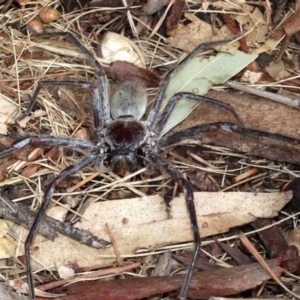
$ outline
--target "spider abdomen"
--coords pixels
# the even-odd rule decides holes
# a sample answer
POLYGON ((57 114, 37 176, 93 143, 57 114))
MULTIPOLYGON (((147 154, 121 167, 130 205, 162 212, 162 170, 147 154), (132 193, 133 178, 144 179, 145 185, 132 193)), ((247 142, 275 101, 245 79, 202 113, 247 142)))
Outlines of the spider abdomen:
POLYGON ((121 83, 117 88, 111 99, 110 107, 111 111, 112 118, 116 120, 117 119, 124 116, 130 116, 138 120, 140 120, 144 114, 146 110, 147 100, 147 94, 143 86, 138 82, 132 80, 128 80, 121 83))

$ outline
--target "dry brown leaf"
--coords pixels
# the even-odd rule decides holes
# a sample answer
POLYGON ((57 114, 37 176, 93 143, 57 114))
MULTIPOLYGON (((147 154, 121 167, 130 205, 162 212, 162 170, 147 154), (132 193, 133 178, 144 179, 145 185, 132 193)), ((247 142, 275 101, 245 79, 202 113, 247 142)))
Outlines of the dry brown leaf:
POLYGON ((247 14, 241 14, 233 15, 232 17, 242 26, 243 30, 243 32, 251 31, 250 33, 246 35, 246 40, 249 42, 264 42, 266 41, 266 37, 269 31, 269 27, 262 12, 257 8, 251 7, 250 5, 250 9, 247 9, 247 14))
MULTIPOLYGON (((76 226, 89 230, 96 235, 104 239, 109 240, 105 223, 109 224, 110 229, 115 237, 121 256, 128 255, 132 256, 139 248, 155 249, 164 245, 180 243, 193 240, 190 221, 183 196, 175 198, 172 202, 171 215, 169 220, 164 200, 159 195, 150 197, 92 203, 83 214, 83 220, 76 226)), ((202 237, 213 235, 228 231, 229 228, 252 222, 258 217, 273 217, 292 197, 291 192, 283 193, 209 193, 201 192, 195 194, 195 202, 200 230, 202 237)), ((31 260, 34 268, 41 267, 37 262, 51 269, 64 265, 74 264, 80 267, 85 267, 107 263, 115 260, 115 255, 112 248, 96 250, 81 244, 66 237, 60 235, 52 242, 38 235, 32 249, 39 249, 33 255, 35 259, 31 260)))
POLYGON ((205 42, 210 41, 213 35, 212 26, 209 24, 201 20, 194 15, 190 13, 185 13, 185 17, 192 22, 185 26, 179 23, 178 26, 175 30, 169 32, 170 36, 171 37, 167 39, 167 43, 171 46, 181 49, 185 51, 190 52, 195 49, 198 45, 205 42))
POLYGON ((275 80, 278 81, 282 79, 287 78, 290 76, 290 73, 285 70, 286 67, 284 62, 282 61, 278 61, 280 62, 271 62, 265 69, 268 74, 275 80))
POLYGON ((143 12, 144 13, 148 15, 151 15, 159 11, 171 1, 168 0, 154 0, 150 1, 146 1, 148 2, 144 4, 141 9, 143 12))
POLYGON ((1 283, 0 286, 0 290, 1 300, 24 300, 24 297, 23 297, 17 293, 13 291, 13 289, 7 285, 3 283, 1 283))
POLYGON ((6 237, 9 236, 9 232, 11 227, 14 226, 14 223, 10 221, 6 220, 0 220, 0 246, 1 244, 0 251, 0 258, 3 259, 9 258, 15 255, 17 246, 15 245, 17 244, 6 237))
POLYGON ((295 245, 299 250, 300 248, 300 228, 299 226, 294 229, 290 231, 286 232, 283 233, 286 239, 288 245, 295 245))
POLYGON ((0 134, 6 135, 7 133, 7 125, 5 124, 9 123, 14 112, 16 111, 17 107, 13 102, 6 100, 8 99, 1 95, 0 96, 0 105, 1 109, 0 114, 0 134))
POLYGON ((155 87, 159 86, 160 79, 159 78, 155 73, 151 71, 144 68, 141 68, 129 62, 123 61, 114 61, 109 67, 105 68, 106 74, 114 79, 118 81, 133 80, 140 82, 143 86, 150 87, 155 87))
MULTIPOLYGON (((224 44, 219 46, 212 47, 216 50, 220 52, 226 52, 231 54, 234 55, 238 49, 239 49, 240 45, 239 41, 235 41, 228 44, 224 44)), ((223 25, 217 32, 217 34, 210 40, 215 41, 221 40, 233 38, 233 34, 227 25, 223 25)))

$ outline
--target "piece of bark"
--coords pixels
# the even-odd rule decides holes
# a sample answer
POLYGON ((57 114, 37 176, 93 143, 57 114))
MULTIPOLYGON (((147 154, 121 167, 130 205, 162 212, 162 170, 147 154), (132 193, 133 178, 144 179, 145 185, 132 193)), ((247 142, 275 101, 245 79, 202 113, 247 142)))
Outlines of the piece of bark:
MULTIPOLYGON (((0 80, 0 91, 14 98, 17 98, 18 96, 18 95, 14 90, 14 89, 9 86, 3 81, 0 80)), ((0 76, 0 79, 2 79, 2 76, 0 76)))
POLYGON ((285 34, 290 37, 294 34, 300 30, 300 23, 299 19, 300 15, 300 10, 298 6, 298 10, 296 10, 294 14, 289 17, 281 26, 272 33, 272 37, 274 34, 277 38, 279 32, 281 31, 283 36, 285 34))
MULTIPOLYGON (((264 230, 260 231, 257 233, 265 248, 270 258, 280 258, 282 261, 281 266, 290 273, 299 274, 300 270, 300 260, 297 247, 288 244, 286 240, 278 226, 277 225, 269 227, 264 230)), ((272 224, 272 219, 260 218, 252 223, 252 225, 255 229, 259 229, 263 227, 268 226, 272 224)))
MULTIPOLYGON (((223 92, 210 91, 206 96, 212 98, 222 101, 231 105, 236 111, 244 123, 245 127, 270 133, 278 134, 296 139, 300 138, 300 112, 296 109, 255 96, 247 94, 241 94, 235 91, 223 92)), ((221 130, 198 135, 197 139, 204 143, 228 147, 248 154, 266 158, 271 160, 287 162, 295 164, 300 164, 300 155, 299 157, 300 146, 291 144, 286 142, 272 140, 267 138, 251 137, 227 131, 221 130)), ((178 132, 185 129, 205 123, 224 122, 229 122, 234 123, 236 122, 232 115, 226 110, 214 106, 208 103, 200 103, 193 111, 184 121, 175 127, 170 133, 178 132)), ((182 134, 181 140, 189 139, 189 136, 182 134)))
POLYGON ((250 256, 245 254, 239 249, 231 247, 225 243, 221 242, 220 242, 216 239, 214 239, 216 243, 222 250, 228 254, 236 261, 238 265, 243 265, 252 263, 254 261, 249 257, 250 256))
MULTIPOLYGON (((219 100, 231 105, 236 111, 244 123, 245 127, 272 133, 275 133, 294 138, 299 140, 300 134, 300 112, 297 110, 278 103, 273 102, 260 97, 251 95, 246 93, 242 93, 230 90, 224 91, 225 92, 211 90, 205 95, 208 97, 219 100)), ((176 131, 198 125, 202 123, 227 122, 237 123, 229 111, 215 106, 208 103, 202 102, 198 107, 194 109, 190 116, 176 127, 176 131)))
POLYGON ((167 32, 174 30, 178 25, 179 22, 185 5, 185 1, 181 0, 176 0, 173 5, 170 12, 169 16, 167 17, 166 24, 167 32))
POLYGON ((300 159, 299 155, 300 147, 299 145, 293 145, 278 141, 267 139, 265 138, 251 137, 236 133, 230 132, 224 130, 220 130, 212 133, 206 133, 198 138, 201 142, 201 143, 220 146, 227 147, 247 154, 264 158, 275 161, 291 163, 300 165, 300 159))
MULTIPOLYGON (((231 14, 222 14, 222 16, 224 20, 225 23, 233 34, 238 34, 240 33, 240 29, 237 24, 235 20, 229 15, 231 14)), ((246 39, 245 37, 241 37, 239 40, 240 46, 240 50, 244 52, 245 53, 250 53, 249 48, 247 44, 246 39)), ((250 68, 253 69, 253 67, 250 68)), ((251 64, 252 66, 252 63, 251 64)))
MULTIPOLYGON (((285 251, 288 246, 288 245, 284 237, 278 227, 279 226, 273 226, 271 227, 266 229, 262 231, 259 231, 258 234, 270 258, 276 258, 280 256, 285 251)), ((260 218, 258 219, 252 223, 252 225, 255 229, 259 229, 263 227, 268 226, 272 224, 272 219, 260 218)))
POLYGON ((285 208, 288 212, 289 213, 299 212, 300 202, 300 177, 297 178, 296 178, 286 186, 285 186, 284 190, 292 190, 293 194, 293 196, 290 202, 285 208))
POLYGON ((299 1, 296 1, 295 9, 295 13, 288 18, 280 27, 273 31, 271 35, 272 38, 279 39, 285 35, 285 37, 282 44, 278 55, 275 62, 279 62, 282 58, 285 52, 289 45, 291 37, 295 34, 299 32, 300 28, 300 20, 299 22, 300 12, 299 1))
MULTIPOLYGON (((88 300, 95 299, 120 300, 139 299, 163 293, 172 293, 172 297, 178 295, 180 289, 183 281, 184 275, 177 275, 170 277, 157 277, 133 278, 120 280, 77 283, 76 285, 70 285, 65 288, 64 292, 68 295, 61 298, 56 298, 56 300, 88 300)), ((255 263, 247 265, 195 273, 192 278, 190 288, 187 296, 192 299, 206 299, 212 296, 222 296, 233 295, 253 288, 261 284, 270 277, 258 263, 255 263)), ((278 266, 276 260, 271 260, 266 263, 271 268, 275 275, 279 277, 283 270, 278 266)))
MULTIPOLYGON (((205 270, 220 269, 221 267, 217 265, 210 263, 208 260, 198 256, 195 262, 195 268, 199 270, 205 270)), ((173 258, 179 262, 187 267, 190 265, 192 258, 192 254, 193 254, 190 250, 189 252, 179 255, 173 254, 172 257, 173 258)))

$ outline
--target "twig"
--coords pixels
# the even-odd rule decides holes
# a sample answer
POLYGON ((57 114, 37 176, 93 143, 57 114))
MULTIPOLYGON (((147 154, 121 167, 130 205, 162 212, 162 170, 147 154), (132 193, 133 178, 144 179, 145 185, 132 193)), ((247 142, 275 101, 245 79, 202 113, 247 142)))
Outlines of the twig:
MULTIPOLYGON (((41 223, 39 227, 38 232, 53 241, 56 235, 56 231, 62 234, 78 241, 89 246, 97 248, 108 247, 112 244, 93 235, 88 231, 74 227, 69 224, 61 222, 50 217, 46 217, 41 223)), ((7 219, 11 221, 19 224, 27 228, 30 228, 36 216, 36 213, 24 207, 6 199, 4 200, 9 201, 9 207, 4 201, 0 201, 0 217, 7 219)))
POLYGON ((106 223, 106 228, 110 239, 115 253, 116 255, 116 260, 118 264, 118 266, 122 266, 123 264, 123 260, 121 256, 121 254, 117 245, 117 242, 115 237, 108 223, 106 223))
POLYGON ((84 281, 87 279, 93 279, 97 278, 101 276, 105 276, 113 274, 120 274, 123 272, 140 267, 140 263, 130 263, 132 264, 125 265, 121 267, 111 268, 107 269, 103 269, 86 274, 78 275, 70 278, 52 282, 44 284, 38 286, 38 289, 43 291, 55 288, 66 284, 80 281, 84 281))
POLYGON ((295 100, 288 97, 269 92, 264 91, 244 85, 234 81, 228 81, 227 80, 226 85, 232 88, 258 96, 277 102, 300 110, 300 100, 295 100))

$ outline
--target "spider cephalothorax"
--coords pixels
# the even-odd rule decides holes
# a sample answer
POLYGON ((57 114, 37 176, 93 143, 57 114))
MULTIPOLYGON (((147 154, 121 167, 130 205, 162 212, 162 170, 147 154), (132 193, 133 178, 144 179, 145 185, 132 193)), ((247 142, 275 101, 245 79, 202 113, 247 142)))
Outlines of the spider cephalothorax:
MULTIPOLYGON (((51 136, 43 135, 21 139, 8 148, 0 151, 0 157, 7 155, 29 144, 35 146, 61 146, 87 153, 82 159, 62 171, 49 185, 44 193, 43 202, 25 242, 26 265, 28 274, 29 291, 31 298, 35 299, 34 286, 30 261, 30 246, 36 233, 41 220, 52 198, 55 189, 61 181, 86 167, 94 165, 101 166, 104 160, 108 162, 113 172, 123 176, 126 172, 132 172, 137 169, 141 160, 145 166, 152 165, 166 173, 174 180, 178 182, 184 193, 189 214, 195 244, 195 248, 191 263, 179 294, 180 299, 186 298, 196 258, 200 248, 200 236, 193 199, 193 192, 189 183, 185 178, 170 162, 159 156, 161 143, 159 138, 165 123, 169 117, 177 101, 182 97, 198 101, 205 101, 225 108, 231 111, 241 124, 239 117, 231 107, 223 102, 186 92, 178 93, 174 95, 164 109, 160 112, 161 107, 169 81, 187 62, 198 54, 202 49, 219 44, 219 41, 204 44, 199 46, 184 59, 173 69, 166 74, 161 82, 153 105, 148 116, 144 116, 147 103, 147 97, 144 88, 138 83, 131 81, 126 81, 119 86, 109 102, 108 85, 104 70, 100 64, 76 38, 69 33, 50 34, 57 37, 61 36, 65 37, 77 47, 83 53, 94 67, 98 78, 98 84, 82 81, 43 81, 39 83, 25 115, 31 112, 41 88, 53 86, 65 86, 85 88, 92 90, 94 127, 98 141, 94 142, 71 137, 51 136)), ((206 124, 193 132, 195 133, 213 130, 218 127, 234 128, 234 124, 224 123, 216 123, 212 125, 206 124)), ((166 138, 163 143, 166 145, 166 138)))

